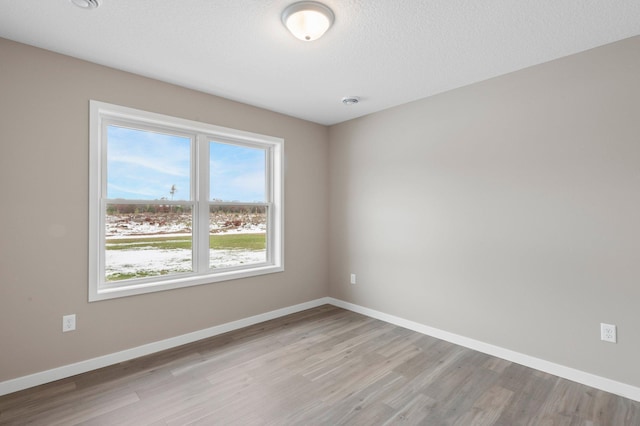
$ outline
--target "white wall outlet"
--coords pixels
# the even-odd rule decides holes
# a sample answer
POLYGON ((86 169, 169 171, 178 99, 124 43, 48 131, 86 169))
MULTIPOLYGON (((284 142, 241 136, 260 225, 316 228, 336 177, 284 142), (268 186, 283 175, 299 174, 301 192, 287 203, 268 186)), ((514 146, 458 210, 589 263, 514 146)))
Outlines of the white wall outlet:
POLYGON ((356 274, 352 273, 351 272, 350 279, 350 283, 352 284, 356 284, 356 274))
POLYGON ((601 323, 601 340, 608 342, 616 343, 617 341, 617 336, 616 325, 601 323))
POLYGON ((67 315, 63 316, 63 318, 62 331, 65 332, 72 331, 76 329, 76 315, 74 314, 70 314, 72 315, 67 315))

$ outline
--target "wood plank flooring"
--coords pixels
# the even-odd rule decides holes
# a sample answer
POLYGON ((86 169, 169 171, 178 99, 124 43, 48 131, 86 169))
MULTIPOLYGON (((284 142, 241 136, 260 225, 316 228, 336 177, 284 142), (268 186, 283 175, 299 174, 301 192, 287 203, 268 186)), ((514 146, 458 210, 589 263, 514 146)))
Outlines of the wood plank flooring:
POLYGON ((455 425, 640 425, 640 403, 620 397, 335 307, 326 305, 159 353, 12 394, 0 398, 0 424, 5 425, 258 425, 388 425, 394 424, 455 425))

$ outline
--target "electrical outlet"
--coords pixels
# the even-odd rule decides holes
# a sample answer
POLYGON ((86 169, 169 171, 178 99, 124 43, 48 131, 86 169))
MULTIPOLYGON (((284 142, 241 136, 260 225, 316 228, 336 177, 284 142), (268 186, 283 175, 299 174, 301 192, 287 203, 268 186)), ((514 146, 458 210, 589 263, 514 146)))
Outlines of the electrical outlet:
POLYGON ((356 284, 356 274, 352 273, 350 276, 350 283, 352 284, 356 284))
POLYGON ((616 325, 601 323, 601 340, 608 342, 615 343, 617 342, 617 338, 616 325))
POLYGON ((72 315, 67 315, 63 316, 63 318, 62 331, 65 332, 72 331, 76 329, 76 315, 74 314, 70 314, 72 315))

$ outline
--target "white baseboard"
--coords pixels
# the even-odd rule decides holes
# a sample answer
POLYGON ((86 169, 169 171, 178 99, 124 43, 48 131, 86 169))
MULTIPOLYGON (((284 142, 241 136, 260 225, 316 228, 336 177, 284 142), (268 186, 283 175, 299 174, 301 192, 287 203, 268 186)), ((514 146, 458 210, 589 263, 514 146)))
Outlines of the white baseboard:
POLYGON ((330 303, 329 298, 325 297, 296 305, 276 310, 227 323, 156 342, 64 366, 5 381, 0 383, 0 396, 97 369, 161 351, 214 336, 287 315, 330 303))
POLYGON ((339 307, 396 325, 471 349, 560 377, 595 388, 640 402, 640 388, 551 362, 507 349, 462 336, 388 314, 334 298, 328 298, 328 303, 339 307))
POLYGON ((568 367, 445 331, 358 305, 329 297, 324 297, 307 302, 234 321, 194 332, 91 359, 18 378, 0 382, 0 396, 122 362, 214 336, 325 304, 329 304, 377 319, 427 335, 494 356, 592 387, 640 402, 640 388, 568 367))

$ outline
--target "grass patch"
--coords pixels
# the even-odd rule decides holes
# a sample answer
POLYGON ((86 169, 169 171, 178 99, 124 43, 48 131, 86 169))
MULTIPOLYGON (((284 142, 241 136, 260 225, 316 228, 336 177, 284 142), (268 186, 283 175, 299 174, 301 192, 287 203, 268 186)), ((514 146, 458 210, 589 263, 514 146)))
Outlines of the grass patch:
POLYGON ((111 274, 106 277, 106 281, 110 282, 123 280, 137 278, 143 278, 147 277, 156 276, 167 275, 171 273, 191 272, 187 270, 183 271, 177 270, 178 271, 169 270, 149 271, 143 270, 139 270, 139 271, 127 273, 115 273, 111 274))
MULTIPOLYGON (((107 239, 106 244, 106 250, 127 250, 150 249, 161 249, 165 250, 178 249, 191 249, 192 245, 192 239, 188 236, 158 236, 154 237, 117 239, 107 239)), ((226 234, 210 235, 210 247, 213 249, 230 249, 253 250, 264 250, 266 246, 266 234, 263 233, 259 234, 226 234)))
POLYGON ((213 249, 232 249, 255 250, 264 250, 266 247, 266 234, 262 233, 258 234, 226 234, 210 235, 210 247, 213 249))
POLYGON ((133 238, 127 239, 106 239, 106 250, 124 250, 147 249, 191 249, 192 244, 191 237, 185 236, 183 237, 168 236, 164 237, 133 238))

